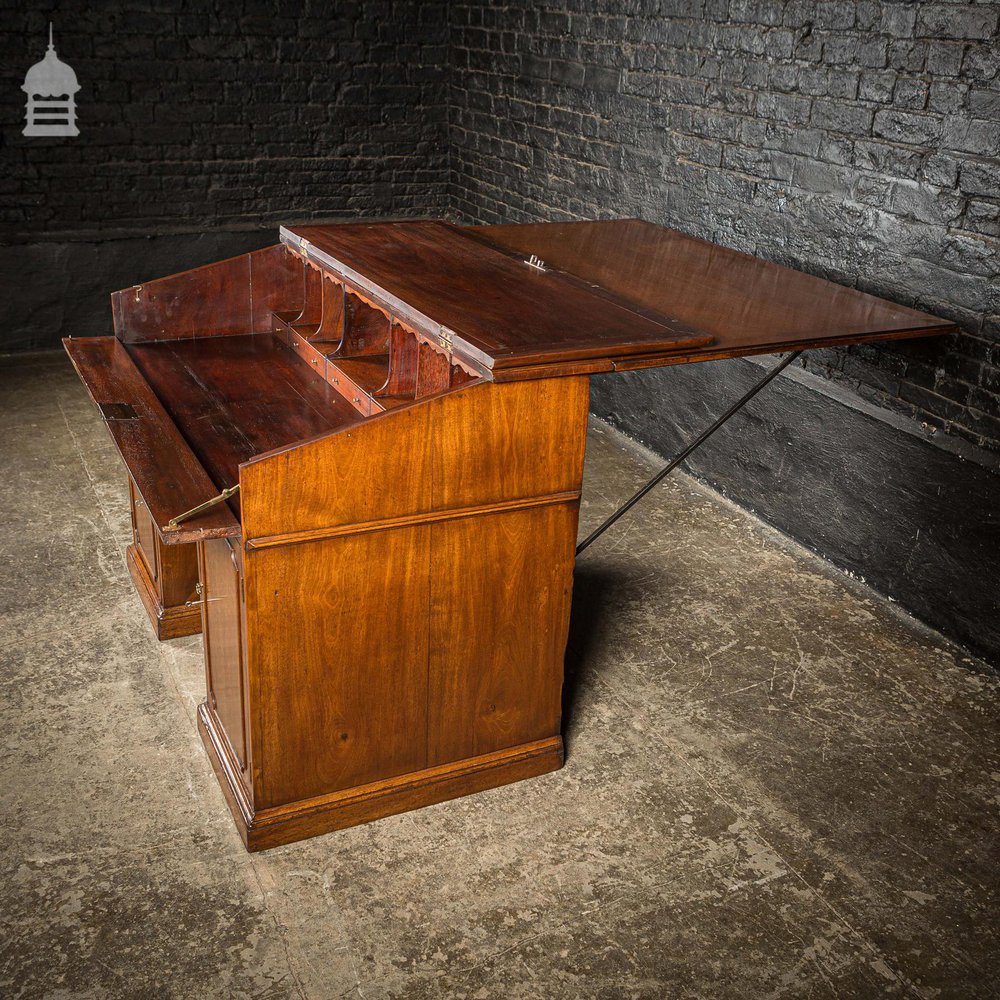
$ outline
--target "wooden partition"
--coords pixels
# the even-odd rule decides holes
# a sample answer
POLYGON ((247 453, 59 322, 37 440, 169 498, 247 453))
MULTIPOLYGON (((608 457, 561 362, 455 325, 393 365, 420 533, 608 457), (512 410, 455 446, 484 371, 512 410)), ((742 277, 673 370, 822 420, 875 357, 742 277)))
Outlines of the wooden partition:
POLYGON ((201 603, 198 593, 199 574, 194 544, 165 545, 133 480, 129 477, 128 483, 133 540, 126 550, 126 563, 131 577, 158 639, 165 640, 196 634, 201 630, 201 603))

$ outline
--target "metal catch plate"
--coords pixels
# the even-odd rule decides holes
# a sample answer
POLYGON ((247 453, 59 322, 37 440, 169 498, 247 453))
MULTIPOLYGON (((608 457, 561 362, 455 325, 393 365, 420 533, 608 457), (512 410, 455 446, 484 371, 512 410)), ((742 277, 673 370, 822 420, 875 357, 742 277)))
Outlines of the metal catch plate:
POLYGON ((130 404, 122 402, 116 402, 114 403, 104 403, 98 404, 100 410, 103 418, 107 421, 118 420, 126 420, 137 419, 138 415, 134 409, 130 404))

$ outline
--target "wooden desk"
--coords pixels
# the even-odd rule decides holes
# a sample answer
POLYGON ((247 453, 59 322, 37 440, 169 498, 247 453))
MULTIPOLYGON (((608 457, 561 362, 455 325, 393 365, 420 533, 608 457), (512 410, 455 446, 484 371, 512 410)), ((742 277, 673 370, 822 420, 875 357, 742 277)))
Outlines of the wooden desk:
POLYGON ((585 443, 589 373, 945 332, 954 327, 930 316, 638 221, 462 228, 435 221, 286 228, 275 247, 114 293, 115 337, 65 341, 67 350, 102 414, 129 470, 137 535, 128 555, 148 609, 159 622, 189 585, 203 631, 208 695, 198 714, 202 736, 245 844, 253 851, 553 770, 563 763, 560 706, 585 443), (177 516, 238 484, 239 492, 186 520, 177 516))

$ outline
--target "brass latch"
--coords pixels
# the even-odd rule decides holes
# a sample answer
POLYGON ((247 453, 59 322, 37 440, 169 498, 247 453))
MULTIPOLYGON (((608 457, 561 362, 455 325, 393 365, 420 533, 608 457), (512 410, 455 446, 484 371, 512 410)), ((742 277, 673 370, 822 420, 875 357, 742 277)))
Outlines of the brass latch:
POLYGON ((220 494, 178 515, 170 520, 166 526, 168 530, 176 529, 182 521, 185 521, 225 501, 239 491, 240 487, 239 482, 233 486, 222 490, 220 494))

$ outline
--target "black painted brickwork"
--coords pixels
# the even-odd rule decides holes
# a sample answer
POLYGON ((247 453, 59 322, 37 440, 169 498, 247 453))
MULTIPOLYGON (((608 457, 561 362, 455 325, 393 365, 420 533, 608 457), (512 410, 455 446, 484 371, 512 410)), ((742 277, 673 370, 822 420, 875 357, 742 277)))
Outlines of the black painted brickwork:
POLYGON ((324 3, 317 0, 223 0, 212 4, 165 0, 77 3, 0 0, 0 114, 0 243, 115 233, 145 234, 262 224, 321 217, 384 214, 439 214, 445 210, 447 173, 446 124, 447 22, 444 4, 401 0, 324 3), (24 96, 20 89, 27 68, 45 53, 48 20, 54 21, 56 51, 75 71, 83 88, 78 95, 80 137, 72 139, 24 139, 24 96))
POLYGON ((1000 449, 1000 158, 1000 7, 995 4, 819 0, 669 0, 611 3, 534 0, 505 4, 463 2, 450 4, 452 77, 449 90, 452 206, 464 219, 485 222, 637 215, 955 319, 964 332, 951 340, 812 352, 805 365, 877 403, 991 449, 1000 449))
MULTIPOLYGON (((474 222, 639 215, 957 319, 964 333, 951 341, 813 352, 806 364, 873 401, 990 448, 1000 448, 1000 290, 996 252, 1000 235, 1000 52, 997 4, 802 0, 670 0, 618 3, 524 0, 509 4, 370 0, 341 4, 225 0, 211 5, 175 0, 32 4, 0 0, 0 235, 5 291, 23 301, 22 320, 0 332, 3 347, 38 347, 71 330, 39 324, 59 286, 13 286, 18 260, 10 245, 43 240, 79 249, 56 254, 70 269, 88 268, 88 241, 204 230, 215 232, 308 218, 449 214, 474 222), (79 139, 23 139, 23 72, 43 54, 49 17, 55 22, 57 48, 81 78, 79 139)), ((96 329, 106 316, 97 291, 66 306, 80 329, 96 329)), ((132 276, 116 270, 115 282, 151 278, 138 258, 132 276)), ((87 289, 101 287, 100 274, 85 273, 87 289)))

